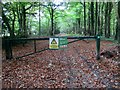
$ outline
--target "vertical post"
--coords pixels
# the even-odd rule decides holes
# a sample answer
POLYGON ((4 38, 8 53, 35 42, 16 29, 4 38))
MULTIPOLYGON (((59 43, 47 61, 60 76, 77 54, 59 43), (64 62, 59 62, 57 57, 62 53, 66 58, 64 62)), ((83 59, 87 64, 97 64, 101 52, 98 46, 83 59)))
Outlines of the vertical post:
POLYGON ((96 54, 97 52, 96 59, 99 60, 100 58, 100 37, 101 36, 97 35, 96 40, 96 54))
POLYGON ((5 47, 6 59, 12 59, 13 58, 12 53, 12 48, 10 40, 5 40, 5 47))
POLYGON ((34 52, 36 52, 36 40, 34 40, 34 52))

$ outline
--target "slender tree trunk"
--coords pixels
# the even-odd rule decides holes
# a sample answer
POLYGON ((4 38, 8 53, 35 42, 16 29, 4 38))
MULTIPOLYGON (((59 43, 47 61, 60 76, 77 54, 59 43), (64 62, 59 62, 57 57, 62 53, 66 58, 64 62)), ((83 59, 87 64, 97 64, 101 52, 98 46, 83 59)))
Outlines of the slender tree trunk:
POLYGON ((105 8, 105 37, 107 37, 108 29, 108 1, 105 8))
POLYGON ((22 24, 23 28, 25 38, 27 35, 28 37, 26 26, 26 12, 24 4, 22 7, 23 20, 23 26, 22 24))
POLYGON ((86 33, 86 3, 84 1, 84 33, 86 36, 87 31, 86 33))
POLYGON ((91 2, 91 35, 94 35, 94 2, 91 2))
POLYGON ((4 13, 3 11, 2 13, 2 17, 3 21, 6 25, 10 34, 10 38, 11 36, 13 39, 14 35, 15 37, 14 32, 11 28, 10 23, 9 25, 9 20, 4 13))
POLYGON ((98 11, 98 30, 97 34, 101 35, 100 34, 100 21, 101 23, 100 18, 100 13, 101 15, 100 10, 101 3, 99 3, 98 6, 99 6, 98 11))
MULTIPOLYGON (((115 40, 118 40, 118 21, 116 23, 116 27, 115 36, 115 40)), ((118 16, 117 19, 118 20, 118 16)))
POLYGON ((81 24, 80 26, 81 20, 82 19, 78 18, 78 31, 79 29, 78 33, 81 34, 81 29, 80 31, 81 28, 81 24))
POLYGON ((18 35, 21 35, 22 33, 22 15, 21 4, 20 6, 21 2, 20 1, 17 5, 17 15, 19 26, 18 35))
POLYGON ((18 35, 20 35, 22 30, 22 26, 21 23, 22 19, 21 21, 21 16, 20 9, 21 11, 20 6, 20 2, 19 2, 16 7, 17 7, 17 15, 19 26, 18 35))
MULTIPOLYGON (((120 0, 118 3, 118 42, 120 45, 120 0)), ((120 52, 120 47, 119 49, 119 54, 120 52)))
POLYGON ((110 26, 111 19, 111 15, 112 7, 112 2, 108 2, 108 30, 107 37, 108 39, 111 35, 111 26, 110 28, 111 24, 110 26))
MULTIPOLYGON (((114 24, 112 30, 113 28, 113 34, 111 35, 115 36, 115 28, 116 24, 115 26, 114 24)), ((116 22, 114 17, 113 22, 113 24, 117 23, 116 22)))
POLYGON ((94 33, 95 31, 95 36, 96 34, 98 30, 97 31, 98 27, 98 2, 96 2, 96 6, 95 15, 95 29, 94 33))
POLYGON ((41 17, 40 13, 41 9, 40 2, 39 3, 39 37, 41 34, 41 21, 40 17, 41 17))
MULTIPOLYGON (((51 19, 47 18, 47 24, 48 28, 47 26, 48 30, 48 35, 51 35, 51 25, 50 27, 51 23, 50 25, 50 20, 51 19)), ((41 30, 41 32, 42 32, 42 31, 41 30)))
POLYGON ((78 21, 76 18, 76 35, 78 32, 78 27, 79 29, 78 21))
POLYGON ((88 12, 88 26, 87 31, 88 35, 91 35, 91 19, 90 15, 91 17, 90 13, 90 9, 88 12))
POLYGON ((103 26, 103 20, 104 12, 103 7, 104 9, 104 3, 102 3, 101 12, 101 22, 100 26, 101 24, 100 29, 100 34, 102 37, 103 33, 103 29, 104 31, 103 26))
POLYGON ((16 17, 14 9, 13 11, 13 15, 12 26, 13 34, 14 32, 15 26, 14 28, 15 24, 15 21, 16 17))
POLYGON ((54 18, 53 20, 54 16, 53 13, 54 15, 54 11, 51 5, 51 36, 55 35, 54 34, 54 18))

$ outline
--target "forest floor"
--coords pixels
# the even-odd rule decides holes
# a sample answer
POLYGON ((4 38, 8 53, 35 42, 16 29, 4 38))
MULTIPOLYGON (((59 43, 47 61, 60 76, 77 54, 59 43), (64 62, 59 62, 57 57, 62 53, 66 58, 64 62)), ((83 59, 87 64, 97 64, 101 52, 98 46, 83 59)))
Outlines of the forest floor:
MULTIPOLYGON (((3 54, 2 71, 2 87, 5 88, 67 88, 99 88, 103 87, 112 88, 119 88, 120 90, 120 76, 119 72, 120 68, 119 69, 120 63, 120 57, 118 54, 117 47, 112 42, 108 41, 101 41, 101 53, 104 52, 109 51, 113 53, 113 57, 109 57, 109 55, 101 54, 101 58, 100 60, 96 60, 96 42, 93 40, 82 40, 72 43, 68 44, 67 48, 63 50, 46 50, 42 52, 36 53, 22 58, 10 60, 5 60, 4 56, 3 54)), ((15 57, 24 55, 25 53, 29 53, 33 51, 34 51, 33 47, 33 42, 29 42, 28 44, 25 44, 24 48, 22 45, 18 45, 13 48, 13 56, 15 57)), ((46 41, 37 41, 37 50, 43 48, 48 47, 48 42, 46 41)))

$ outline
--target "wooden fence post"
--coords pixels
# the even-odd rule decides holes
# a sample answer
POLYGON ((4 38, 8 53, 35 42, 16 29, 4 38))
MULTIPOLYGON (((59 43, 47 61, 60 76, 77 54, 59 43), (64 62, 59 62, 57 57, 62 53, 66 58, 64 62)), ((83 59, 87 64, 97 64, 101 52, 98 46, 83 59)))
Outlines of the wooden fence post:
POLYGON ((12 59, 13 58, 12 53, 12 48, 10 40, 5 40, 5 47, 6 59, 12 59))
POLYGON ((96 52, 97 54, 96 59, 99 60, 100 58, 100 37, 101 36, 97 35, 96 40, 96 52))
POLYGON ((36 52, 36 40, 34 40, 34 52, 36 52))

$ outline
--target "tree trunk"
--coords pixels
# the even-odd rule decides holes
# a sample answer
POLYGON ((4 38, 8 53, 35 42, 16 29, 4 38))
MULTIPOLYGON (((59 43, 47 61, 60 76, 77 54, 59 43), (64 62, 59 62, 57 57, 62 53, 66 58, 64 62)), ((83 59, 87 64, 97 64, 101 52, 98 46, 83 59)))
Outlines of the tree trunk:
MULTIPOLYGON (((113 25, 113 26, 112 30, 113 28, 113 34, 111 35, 115 36, 115 30, 116 26, 115 28, 116 25, 113 25)), ((114 17, 113 22, 114 23, 112 24, 116 24, 116 20, 114 17)))
POLYGON ((81 22, 80 18, 77 19, 78 25, 78 33, 81 34, 81 24, 80 26, 81 22))
POLYGON ((101 9, 101 22, 100 26, 101 24, 100 29, 100 34, 102 37, 103 33, 103 29, 104 31, 103 26, 103 21, 104 11, 103 7, 104 9, 104 4, 103 2, 101 9))
POLYGON ((21 35, 22 33, 22 18, 21 7, 20 3, 21 3, 20 1, 17 5, 17 15, 19 26, 18 35, 21 35))
POLYGON ((96 6, 95 15, 95 29, 94 33, 95 31, 95 36, 96 34, 98 30, 97 31, 98 27, 98 2, 96 2, 96 6))
POLYGON ((94 2, 91 2, 91 35, 94 35, 94 2))
POLYGON ((108 2, 108 30, 107 37, 108 39, 111 35, 111 27, 110 29, 111 24, 110 26, 111 16, 112 6, 112 2, 108 2))
POLYGON ((13 33, 15 28, 15 26, 14 28, 15 24, 15 21, 16 17, 14 9, 13 11, 13 18, 12 23, 12 27, 13 33))
POLYGON ((55 35, 54 34, 54 18, 53 20, 54 16, 53 13, 54 15, 54 11, 51 5, 51 36, 55 35))
POLYGON ((40 16, 41 18, 40 11, 41 11, 40 2, 39 3, 39 37, 41 34, 41 21, 40 16))
POLYGON ((10 38, 11 36, 13 39, 14 35, 15 37, 14 32, 11 28, 9 22, 9 20, 4 13, 3 11, 2 13, 2 17, 3 21, 6 25, 10 34, 10 38))
POLYGON ((23 23, 22 22, 23 25, 22 26, 24 34, 23 36, 26 36, 24 37, 28 36, 26 26, 26 12, 24 4, 22 7, 22 13, 23 19, 22 17, 23 21, 22 19, 23 23))
POLYGON ((84 1, 84 33, 86 36, 87 31, 86 33, 86 5, 84 1))
POLYGON ((100 35, 100 21, 101 23, 100 18, 100 8, 101 4, 99 3, 98 7, 99 5, 98 12, 98 30, 97 35, 100 35))
POLYGON ((91 35, 91 25, 90 27, 91 23, 90 25, 91 22, 90 15, 91 17, 90 13, 90 9, 88 12, 88 26, 87 31, 88 35, 91 35))
MULTIPOLYGON (((120 45, 120 0, 118 3, 118 42, 120 45)), ((119 51, 120 53, 120 50, 119 51)))
POLYGON ((108 14, 108 1, 105 8, 105 37, 107 37, 108 27, 108 16, 107 18, 108 14))
MULTIPOLYGON (((118 40, 118 21, 116 23, 116 29, 115 36, 115 40, 118 40)), ((117 19, 118 20, 118 16, 117 19)))

